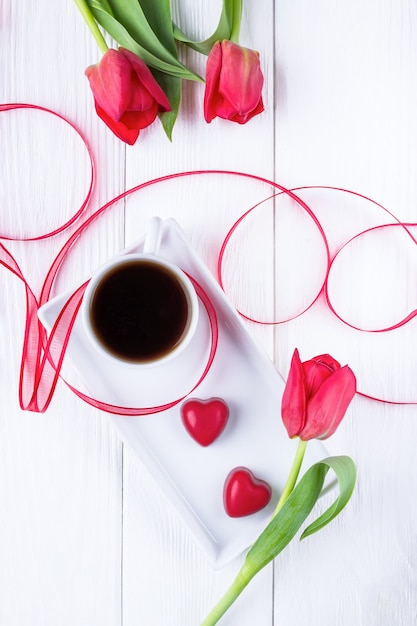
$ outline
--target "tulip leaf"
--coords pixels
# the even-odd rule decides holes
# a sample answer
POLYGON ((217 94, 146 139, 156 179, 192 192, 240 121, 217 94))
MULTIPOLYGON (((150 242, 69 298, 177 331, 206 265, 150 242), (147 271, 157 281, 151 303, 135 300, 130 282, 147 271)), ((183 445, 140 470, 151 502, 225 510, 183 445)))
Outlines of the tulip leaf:
POLYGON ((294 537, 312 510, 322 491, 325 478, 331 468, 336 475, 339 489, 339 494, 333 505, 314 522, 307 527, 301 537, 301 539, 321 529, 339 514, 349 500, 352 493, 356 478, 356 471, 354 463, 350 457, 344 456, 338 456, 325 459, 311 466, 299 481, 279 512, 274 516, 248 552, 242 569, 247 577, 251 578, 278 555, 289 543, 294 537))
POLYGON ((343 456, 331 457, 322 461, 324 463, 335 472, 339 486, 339 496, 331 506, 316 520, 303 531, 301 538, 302 539, 318 531, 334 519, 346 505, 352 495, 356 480, 356 470, 354 462, 350 457, 343 456))
POLYGON ((89 5, 90 3, 91 7, 95 6, 96 8, 100 8, 112 15, 112 10, 110 5, 109 4, 108 0, 90 0, 89 5))
POLYGON ((158 115, 168 139, 171 141, 173 128, 179 111, 181 99, 181 80, 177 77, 153 70, 153 75, 166 94, 170 103, 171 111, 161 112, 158 115))
MULTIPOLYGON (((156 56, 169 62, 172 62, 172 53, 166 50, 166 49, 151 27, 143 11, 141 4, 138 0, 108 0, 108 4, 112 7, 112 13, 115 19, 124 26, 131 36, 141 45, 156 56)), ((171 22, 170 13, 167 14, 165 10, 159 10, 159 8, 165 9, 166 3, 158 1, 156 5, 158 8, 158 16, 161 23, 164 23, 164 18, 168 17, 168 25, 171 22)))
MULTIPOLYGON (((130 33, 124 22, 119 21, 113 12, 114 8, 115 0, 102 2, 102 0, 88 0, 92 13, 97 21, 111 37, 121 45, 139 56, 147 65, 158 70, 182 79, 202 81, 201 77, 192 72, 187 68, 161 43, 153 32, 143 15, 144 25, 141 22, 141 27, 135 30, 135 36, 130 33), (135 38, 141 29, 143 31, 140 37, 135 38), (112 12, 107 11, 110 6, 112 12)), ((125 22, 130 26, 130 22, 131 18, 125 22)), ((123 2, 130 2, 133 0, 123 0, 123 2)), ((122 0, 117 0, 117 2, 122 2, 122 0)), ((139 3, 135 2, 135 6, 139 3)))
POLYGON ((158 0, 158 3, 153 0, 140 0, 140 6, 149 24, 159 41, 163 42, 164 46, 173 54, 177 57, 177 51, 173 34, 173 27, 171 13, 171 4, 170 0, 158 0))
POLYGON ((230 39, 237 42, 239 34, 242 9, 242 0, 223 0, 222 12, 216 29, 210 37, 202 41, 198 42, 188 38, 186 34, 176 25, 174 25, 174 37, 179 41, 184 43, 201 53, 208 55, 216 42, 226 39, 230 39))
MULTIPOLYGON (((140 0, 141 8, 146 16, 147 21, 158 38, 177 59, 177 49, 175 40, 173 34, 173 26, 171 14, 171 4, 170 0, 160 0, 156 4, 154 0, 140 0)), ((172 141, 172 132, 177 118, 181 100, 181 81, 178 77, 157 71, 153 69, 153 73, 157 81, 168 97, 172 110, 160 112, 158 115, 169 140, 172 141)))

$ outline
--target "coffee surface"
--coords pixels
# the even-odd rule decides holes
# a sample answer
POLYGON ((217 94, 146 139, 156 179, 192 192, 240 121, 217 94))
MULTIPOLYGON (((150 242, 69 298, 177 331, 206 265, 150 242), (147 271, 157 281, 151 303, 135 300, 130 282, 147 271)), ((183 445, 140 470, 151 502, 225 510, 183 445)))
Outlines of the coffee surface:
POLYGON ((188 324, 188 300, 179 280, 170 270, 150 261, 139 260, 119 265, 111 270, 96 288, 90 305, 90 317, 93 330, 103 347, 111 354, 121 359, 132 362, 149 362, 164 357, 177 346, 183 336, 188 324))

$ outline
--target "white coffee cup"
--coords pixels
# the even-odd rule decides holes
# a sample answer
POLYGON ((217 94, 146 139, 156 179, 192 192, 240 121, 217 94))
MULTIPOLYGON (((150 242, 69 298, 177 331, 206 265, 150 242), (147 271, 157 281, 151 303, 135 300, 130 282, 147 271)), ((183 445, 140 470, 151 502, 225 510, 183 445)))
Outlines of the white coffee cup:
POLYGON ((180 354, 190 342, 197 328, 199 307, 198 298, 190 279, 179 267, 158 255, 164 223, 158 218, 152 218, 148 224, 142 253, 129 253, 118 256, 105 264, 94 274, 85 291, 81 311, 85 331, 91 344, 105 357, 119 363, 140 368, 144 368, 162 364, 180 354))

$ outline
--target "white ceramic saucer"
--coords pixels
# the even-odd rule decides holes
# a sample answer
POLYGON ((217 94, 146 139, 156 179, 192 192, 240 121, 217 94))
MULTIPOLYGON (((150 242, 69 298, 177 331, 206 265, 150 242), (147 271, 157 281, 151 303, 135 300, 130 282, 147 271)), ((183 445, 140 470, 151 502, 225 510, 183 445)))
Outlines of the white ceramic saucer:
MULTIPOLYGON (((293 461, 296 443, 289 440, 280 418, 280 403, 284 385, 280 376, 271 362, 250 337, 239 317, 206 267, 191 249, 181 229, 173 219, 164 220, 159 254, 175 263, 196 279, 209 296, 216 310, 219 323, 219 344, 213 364, 207 376, 190 395, 195 398, 206 399, 214 396, 223 398, 229 406, 230 416, 226 428, 217 440, 208 447, 201 447, 186 432, 180 417, 180 405, 160 413, 138 417, 110 416, 125 443, 131 447, 175 508, 206 555, 213 567, 221 567, 245 550, 261 531, 269 519, 293 461), (223 508, 223 483, 230 470, 243 464, 271 485, 273 492, 271 503, 260 512, 241 518, 230 518, 223 508)), ((210 341, 210 331, 206 310, 200 305, 199 325, 193 341, 176 359, 142 372, 125 365, 111 365, 100 357, 87 338, 80 320, 75 323, 66 355, 79 374, 90 394, 99 400, 121 406, 145 407, 163 404, 187 394, 198 381, 206 363, 210 341)), ((67 293, 54 298, 40 309, 39 318, 49 332, 69 293, 67 293)), ((308 462, 314 462, 327 455, 319 442, 311 442, 308 452, 308 462)), ((143 244, 142 240, 122 253, 141 252, 143 244)))

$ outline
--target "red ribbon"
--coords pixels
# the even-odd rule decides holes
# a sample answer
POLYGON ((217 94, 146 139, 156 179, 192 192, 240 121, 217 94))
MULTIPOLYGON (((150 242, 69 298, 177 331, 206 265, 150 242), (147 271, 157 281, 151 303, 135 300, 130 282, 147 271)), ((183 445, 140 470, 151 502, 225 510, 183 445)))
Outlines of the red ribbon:
MULTIPOLYGON (((109 201, 79 225, 77 229, 64 244, 49 268, 41 289, 39 299, 35 296, 15 259, 4 245, 0 243, 0 263, 24 283, 26 294, 26 320, 20 372, 19 401, 22 409, 43 413, 48 407, 57 384, 66 350, 87 283, 80 286, 66 302, 57 319, 49 337, 38 319, 38 309, 49 300, 54 281, 70 249, 93 221, 122 199, 145 188, 170 180, 199 175, 216 175, 237 176, 267 184, 275 190, 274 194, 252 207, 235 222, 223 241, 218 260, 218 280, 223 289, 223 265, 226 248, 239 226, 252 211, 270 199, 284 194, 297 204, 309 216, 320 235, 326 256, 326 267, 320 289, 308 305, 290 318, 282 320, 262 321, 254 319, 239 311, 244 318, 262 324, 282 324, 300 316, 313 306, 319 296, 323 293, 330 311, 343 323, 356 330, 364 330, 344 320, 332 304, 328 284, 330 272, 338 255, 358 238, 381 228, 400 227, 415 245, 417 241, 410 231, 411 224, 403 223, 384 207, 370 198, 349 190, 334 187, 322 186, 288 189, 263 177, 241 172, 218 170, 202 170, 176 173, 151 180, 133 187, 109 201), (392 223, 369 228, 357 234, 347 241, 332 258, 324 230, 319 220, 307 203, 299 196, 299 192, 309 189, 336 190, 370 202, 392 218, 392 223)), ((71 127, 81 139, 87 151, 90 163, 90 180, 85 198, 80 207, 68 221, 51 231, 35 237, 19 238, 1 236, 2 240, 38 241, 52 237, 65 231, 81 217, 91 198, 95 175, 93 157, 87 141, 75 125, 59 114, 46 108, 29 104, 12 103, 0 105, 0 112, 16 109, 28 109, 44 112, 55 116, 71 127)), ((104 411, 121 415, 142 415, 163 411, 181 402, 185 396, 160 406, 133 408, 111 405, 89 397, 64 381, 78 397, 91 405, 104 411)), ((215 308, 200 284, 190 277, 207 313, 211 332, 211 345, 206 365, 200 378, 189 393, 199 385, 208 373, 215 357, 218 339, 218 325, 215 308)), ((367 332, 386 332, 399 328, 407 323, 417 315, 417 310, 413 310, 400 321, 388 327, 367 332)), ((372 399, 389 402, 366 394, 360 394, 372 399)), ((392 402, 396 404, 414 404, 414 402, 392 402)))

